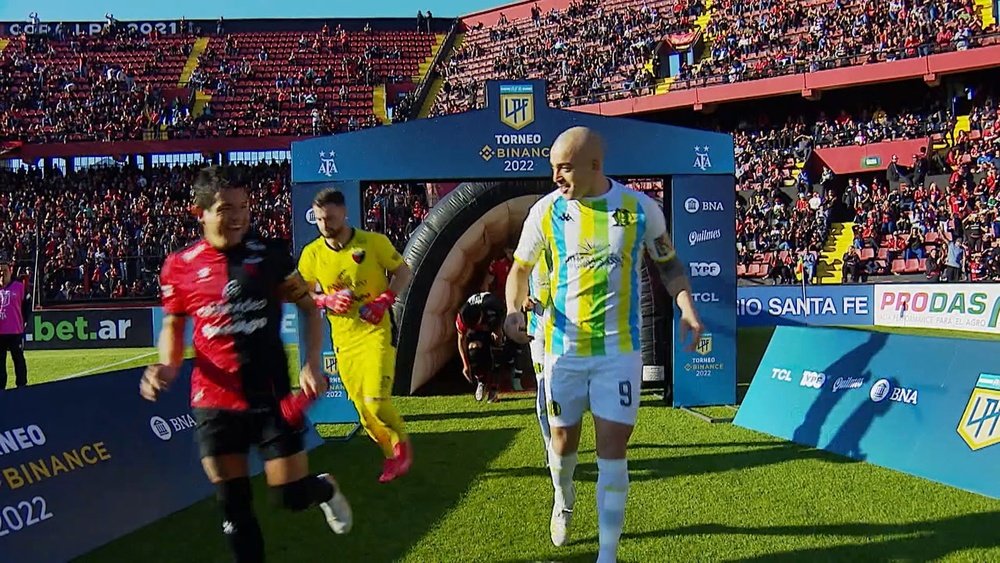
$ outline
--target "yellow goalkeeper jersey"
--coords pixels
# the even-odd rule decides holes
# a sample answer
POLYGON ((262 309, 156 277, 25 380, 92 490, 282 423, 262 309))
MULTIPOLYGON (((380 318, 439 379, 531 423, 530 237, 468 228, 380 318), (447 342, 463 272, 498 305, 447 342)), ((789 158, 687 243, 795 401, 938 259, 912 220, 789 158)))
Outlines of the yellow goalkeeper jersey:
POLYGON ((359 318, 360 307, 372 301, 388 288, 390 271, 394 271, 403 263, 403 259, 386 236, 354 228, 352 237, 341 251, 332 249, 321 236, 305 246, 299 260, 298 271, 311 288, 330 295, 344 289, 351 289, 354 295, 354 304, 346 314, 338 315, 326 310, 330 325, 335 347, 339 353, 359 346, 375 344, 369 337, 374 334, 388 342, 390 338, 390 317, 387 313, 377 327, 359 318))

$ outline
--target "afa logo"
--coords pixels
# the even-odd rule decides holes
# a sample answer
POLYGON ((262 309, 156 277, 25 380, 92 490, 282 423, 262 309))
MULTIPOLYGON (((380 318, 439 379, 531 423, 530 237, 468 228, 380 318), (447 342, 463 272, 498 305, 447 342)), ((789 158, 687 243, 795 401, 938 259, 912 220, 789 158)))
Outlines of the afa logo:
POLYGON ((533 85, 518 85, 500 85, 499 92, 500 122, 515 130, 520 130, 533 123, 535 119, 534 92, 533 85))
POLYGON ((632 212, 623 208, 616 208, 612 215, 615 227, 627 227, 634 223, 634 216, 632 212))
POLYGON ((1000 375, 981 373, 966 406, 957 428, 958 433, 972 451, 978 450, 1000 442, 1000 375))
POLYGON ((352 252, 352 258, 355 263, 360 264, 363 262, 366 256, 366 253, 364 249, 357 249, 352 252))
POLYGON ((332 151, 328 153, 324 152, 320 152, 320 159, 321 163, 319 168, 318 173, 330 178, 339 172, 338 171, 335 159, 335 152, 332 151))

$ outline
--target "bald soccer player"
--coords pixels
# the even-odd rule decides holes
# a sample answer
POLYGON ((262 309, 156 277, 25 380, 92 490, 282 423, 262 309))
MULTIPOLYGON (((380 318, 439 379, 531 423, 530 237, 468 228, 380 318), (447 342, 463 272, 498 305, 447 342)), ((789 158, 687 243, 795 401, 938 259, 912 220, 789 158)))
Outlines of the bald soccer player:
MULTIPOLYGON (((664 214, 652 199, 603 175, 604 148, 602 139, 592 130, 576 126, 559 135, 551 149, 550 158, 557 190, 542 198, 532 207, 525 222, 506 287, 507 311, 516 311, 528 295, 530 273, 544 252, 551 253, 550 296, 544 318, 545 359, 543 368, 548 401, 547 411, 551 432, 549 466, 554 488, 554 500, 550 524, 551 541, 558 547, 566 544, 576 498, 573 479, 584 411, 591 410, 594 419, 599 472, 597 490, 599 533, 599 563, 615 562, 623 525, 629 481, 626 451, 639 408, 642 364, 640 348, 640 271, 643 249, 656 261, 659 276, 680 309, 681 340, 691 333, 691 350, 704 329, 695 308, 689 284, 666 230, 664 214)), ((530 342, 523 314, 510 314, 505 321, 505 331, 515 342, 530 342)))

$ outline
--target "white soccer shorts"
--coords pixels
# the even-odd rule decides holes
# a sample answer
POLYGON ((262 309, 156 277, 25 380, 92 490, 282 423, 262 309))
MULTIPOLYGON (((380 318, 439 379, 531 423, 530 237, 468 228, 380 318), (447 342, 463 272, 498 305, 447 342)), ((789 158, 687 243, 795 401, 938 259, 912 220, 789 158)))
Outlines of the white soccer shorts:
POLYGON ((634 426, 638 414, 642 377, 642 359, 640 351, 624 355, 587 357, 575 356, 549 356, 545 358, 544 378, 546 385, 549 423, 553 426, 562 427, 573 426, 580 422, 585 411, 589 410, 595 417, 634 426))

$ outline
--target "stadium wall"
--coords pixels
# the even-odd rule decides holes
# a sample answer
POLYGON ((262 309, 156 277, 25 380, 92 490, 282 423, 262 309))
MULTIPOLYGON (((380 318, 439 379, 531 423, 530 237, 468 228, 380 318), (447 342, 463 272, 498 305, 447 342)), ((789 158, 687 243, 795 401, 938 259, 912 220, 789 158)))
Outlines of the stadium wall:
MULTIPOLYGON (((788 326, 863 326, 943 329, 1000 335, 1000 285, 964 283, 944 284, 893 284, 787 286, 741 286, 737 288, 736 312, 738 327, 745 328, 788 326)), ((129 309, 112 309, 46 310, 33 312, 28 320, 27 350, 55 349, 138 348, 154 346, 159 336, 163 315, 161 307, 129 309)), ((297 312, 292 304, 284 304, 281 333, 286 344, 298 345, 297 312)), ((193 325, 189 322, 185 343, 191 344, 193 325)))
MULTIPOLYGON (((325 24, 334 29, 338 25, 347 31, 362 31, 368 23, 374 31, 391 31, 416 28, 416 14, 411 18, 333 18, 259 19, 224 19, 224 33, 277 32, 319 32, 325 24)), ((217 28, 217 20, 185 20, 183 26, 180 19, 151 19, 132 21, 118 21, 119 24, 142 34, 151 34, 154 30, 163 35, 182 34, 187 27, 187 33, 197 33, 200 28, 200 35, 214 35, 217 28)), ((81 33, 93 35, 100 34, 107 20, 66 22, 45 21, 36 26, 24 21, 0 22, 0 37, 27 34, 54 34, 57 24, 62 23, 67 34, 76 34, 81 33)), ((445 17, 434 17, 432 23, 432 31, 436 33, 447 32, 455 18, 445 17)))
POLYGON ((649 113, 668 109, 689 108, 700 110, 707 105, 788 95, 814 96, 825 90, 856 87, 862 85, 917 79, 933 82, 941 76, 997 67, 995 62, 1000 60, 1000 44, 958 52, 937 54, 927 57, 776 77, 730 84, 721 84, 683 89, 662 94, 575 106, 571 110, 607 116, 616 116, 649 113))

